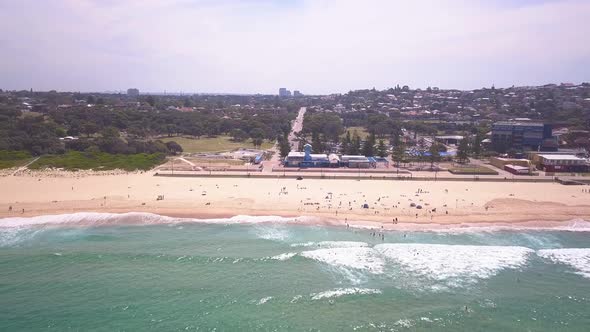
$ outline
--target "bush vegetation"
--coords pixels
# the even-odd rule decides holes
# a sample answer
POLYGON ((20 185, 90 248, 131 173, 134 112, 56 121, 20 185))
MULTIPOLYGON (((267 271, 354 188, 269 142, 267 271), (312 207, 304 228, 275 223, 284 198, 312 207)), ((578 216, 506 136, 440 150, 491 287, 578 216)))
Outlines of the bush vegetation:
POLYGON ((12 151, 0 150, 0 169, 16 167, 20 166, 24 164, 32 158, 31 154, 25 151, 12 151))
POLYGON ((149 170, 165 161, 165 154, 161 153, 153 153, 151 154, 143 153, 127 155, 123 154, 112 154, 101 152, 89 152, 72 151, 59 155, 45 155, 28 167, 32 169, 55 168, 62 168, 66 170, 107 170, 120 169, 129 171, 140 170, 149 170))

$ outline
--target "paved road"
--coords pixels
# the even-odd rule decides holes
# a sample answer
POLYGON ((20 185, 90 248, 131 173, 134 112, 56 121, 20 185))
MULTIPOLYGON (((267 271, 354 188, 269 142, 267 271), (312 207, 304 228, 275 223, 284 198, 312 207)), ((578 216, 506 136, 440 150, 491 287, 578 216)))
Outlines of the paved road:
POLYGON ((288 137, 289 142, 291 145, 291 151, 293 151, 297 150, 298 141, 295 139, 297 138, 296 134, 300 132, 302 132, 301 131, 303 127, 303 122, 304 116, 306 112, 306 108, 302 107, 299 112, 298 116, 297 117, 293 122, 292 127, 292 129, 288 137))
MULTIPOLYGON (((291 150, 294 151, 296 150, 298 142, 296 139, 296 133, 298 133, 302 130, 303 124, 303 119, 306 111, 306 107, 301 107, 299 111, 298 115, 291 125, 292 129, 288 136, 288 139, 291 146, 291 150)), ((270 160, 262 162, 263 170, 262 172, 266 173, 270 173, 274 167, 280 165, 280 155, 278 147, 278 142, 275 142, 275 144, 271 150, 275 152, 270 160)))

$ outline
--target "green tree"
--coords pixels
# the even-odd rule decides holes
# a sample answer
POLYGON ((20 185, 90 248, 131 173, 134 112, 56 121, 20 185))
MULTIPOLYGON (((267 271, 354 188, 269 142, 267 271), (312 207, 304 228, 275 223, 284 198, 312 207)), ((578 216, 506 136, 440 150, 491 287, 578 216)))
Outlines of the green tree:
POLYGON ((387 147, 385 144, 383 139, 380 139, 378 143, 377 150, 377 154, 378 156, 383 158, 387 157, 388 154, 387 147))
POLYGON ((324 145, 322 141, 318 131, 314 131, 313 133, 312 131, 312 144, 311 142, 312 147, 312 151, 315 153, 322 153, 324 150, 324 145))
POLYGON ((250 137, 252 138, 252 142, 255 147, 259 147, 262 145, 264 138, 264 132, 262 129, 258 128, 254 128, 250 133, 250 137))
POLYGON ((460 163, 464 163, 468 161, 469 149, 468 137, 466 135, 460 142, 457 151, 457 156, 456 154, 457 159, 460 163))
POLYGON ((400 163, 404 161, 405 159, 406 146, 402 139, 399 142, 394 148, 392 157, 396 163, 397 167, 399 167, 400 163))
POLYGON ((352 143, 349 151, 351 155, 356 155, 360 154, 361 150, 361 140, 356 130, 353 133, 352 143))
POLYGON ((350 134, 350 133, 347 129, 346 136, 342 139, 341 146, 341 153, 344 154, 349 154, 352 142, 350 134))
POLYGON ((483 136, 481 133, 477 133, 474 139, 474 141, 472 147, 472 152, 473 154, 476 158, 480 156, 482 151, 482 144, 483 136))
POLYGON ((375 143, 376 139, 374 133, 370 133, 372 134, 366 139, 363 145, 363 155, 368 156, 366 157, 371 157, 375 155, 375 143))
POLYGON ((288 139, 284 136, 280 136, 279 135, 278 140, 279 151, 281 158, 283 158, 287 157, 291 149, 288 139))
POLYGON ((98 131, 98 126, 93 122, 85 122, 82 126, 82 133, 86 134, 87 136, 88 137, 89 137, 94 134, 98 131))
POLYGON ((175 155, 183 152, 183 151, 182 147, 176 142, 174 141, 170 141, 165 143, 166 145, 166 147, 170 153, 175 155))
POLYGON ((234 129, 232 129, 230 135, 233 141, 240 142, 241 142, 247 139, 248 137, 247 133, 242 130, 243 129, 236 128, 234 129))
POLYGON ((431 168, 433 168, 435 162, 436 162, 440 161, 440 157, 441 147, 439 143, 435 142, 433 142, 429 149, 429 155, 430 153, 429 159, 431 164, 431 168))
POLYGON ((150 106, 154 107, 155 106, 157 101, 156 97, 152 96, 153 95, 149 95, 146 97, 146 101, 150 106))

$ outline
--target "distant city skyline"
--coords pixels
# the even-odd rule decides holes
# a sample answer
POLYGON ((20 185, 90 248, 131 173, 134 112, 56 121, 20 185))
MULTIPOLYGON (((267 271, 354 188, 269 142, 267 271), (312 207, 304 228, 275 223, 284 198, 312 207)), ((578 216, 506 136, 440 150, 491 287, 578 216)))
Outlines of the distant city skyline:
POLYGON ((218 0, 172 0, 168 1, 146 0, 111 1, 106 0, 0 1, 0 27, 4 33, 0 37, 0 89, 99 92, 137 88, 141 92, 173 91, 179 93, 277 94, 279 87, 295 87, 307 95, 339 93, 374 87, 381 90, 400 84, 416 88, 439 87, 443 89, 470 90, 485 87, 535 86, 553 83, 580 83, 590 81, 590 44, 585 41, 590 33, 590 0, 472 0, 407 1, 370 0, 362 2, 350 0, 218 0))

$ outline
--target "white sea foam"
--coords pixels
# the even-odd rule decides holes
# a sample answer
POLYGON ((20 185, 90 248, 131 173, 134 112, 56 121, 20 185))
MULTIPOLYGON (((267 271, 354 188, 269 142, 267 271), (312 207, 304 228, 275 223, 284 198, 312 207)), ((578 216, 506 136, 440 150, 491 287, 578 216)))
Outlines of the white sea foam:
POLYGON ((79 213, 56 215, 48 215, 24 218, 22 217, 15 217, 0 219, 0 227, 5 228, 44 225, 90 224, 95 225, 115 223, 143 223, 147 224, 152 223, 169 223, 174 221, 174 218, 167 217, 149 213, 132 212, 119 214, 111 213, 79 212, 79 213))
POLYGON ((513 269, 522 267, 527 263, 528 255, 534 251, 526 247, 504 246, 479 246, 457 245, 427 244, 379 244, 374 249, 391 260, 399 264, 406 271, 437 281, 444 281, 448 284, 454 286, 461 281, 473 282, 479 279, 484 279, 496 275, 499 271, 509 268, 513 269))
POLYGON ((272 299, 272 296, 268 296, 270 297, 265 297, 260 299, 257 303, 257 305, 261 305, 266 303, 267 302, 272 299))
POLYGON ((366 247, 370 246, 366 242, 346 241, 322 241, 320 242, 311 242, 299 243, 291 244, 291 247, 308 247, 329 248, 343 248, 366 247))
POLYGON ((25 241, 32 239, 36 234, 40 232, 40 230, 32 230, 29 228, 24 227, 4 228, 0 228, 0 247, 8 247, 17 245, 25 241))
MULTIPOLYGON (((264 223, 284 223, 301 221, 306 219, 306 217, 300 217, 294 218, 290 217, 270 216, 256 216, 242 215, 239 215, 228 218, 212 219, 203 219, 199 221, 211 223, 245 223, 249 224, 264 223)), ((198 219, 192 219, 195 220, 200 220, 198 219)))
POLYGON ((269 227, 256 226, 255 231, 257 237, 262 239, 276 241, 283 241, 287 239, 290 235, 287 229, 268 226, 269 227))
POLYGON ((590 248, 564 248, 562 249, 546 249, 537 251, 537 254, 541 257, 548 259, 555 263, 564 264, 571 266, 576 270, 576 273, 590 279, 590 248))
POLYGON ((79 224, 86 225, 121 224, 163 224, 186 223, 208 223, 231 224, 241 223, 248 224, 271 223, 287 223, 303 221, 308 217, 287 218, 278 216, 255 216, 239 215, 228 218, 208 219, 186 218, 176 218, 141 212, 131 212, 118 214, 114 213, 79 212, 79 213, 55 215, 48 215, 32 217, 13 217, 0 219, 0 228, 30 227, 30 226, 79 224))
POLYGON ((400 319, 393 324, 407 329, 412 328, 415 324, 416 323, 412 320, 408 319, 400 319))
POLYGON ((345 248, 326 248, 309 251, 305 251, 300 254, 301 256, 315 260, 336 267, 359 270, 365 270, 375 274, 379 274, 383 272, 384 262, 376 253, 372 248, 362 247, 347 247, 345 248))
POLYGON ((382 294, 381 290, 377 289, 361 288, 339 288, 331 290, 310 294, 312 300, 318 300, 327 298, 331 298, 338 297, 346 295, 355 295, 378 294, 382 294))
POLYGON ((287 252, 289 253, 285 253, 270 257, 270 259, 284 261, 289 259, 297 255, 297 253, 291 252, 287 252))

